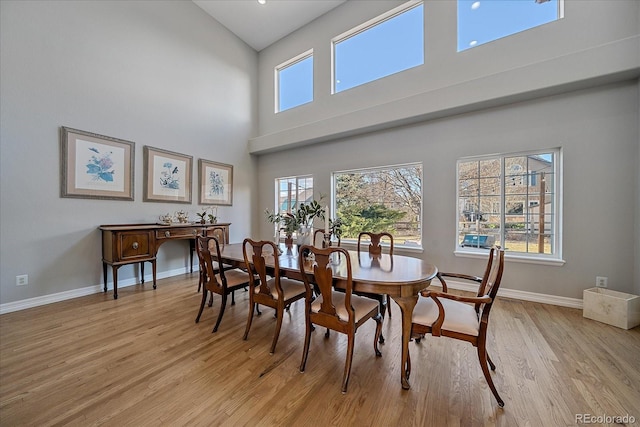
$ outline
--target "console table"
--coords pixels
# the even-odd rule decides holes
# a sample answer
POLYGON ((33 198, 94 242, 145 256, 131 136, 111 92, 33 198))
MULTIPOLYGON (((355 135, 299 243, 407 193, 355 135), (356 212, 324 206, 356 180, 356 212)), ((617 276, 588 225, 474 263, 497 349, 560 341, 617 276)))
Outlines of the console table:
POLYGON ((223 243, 229 243, 229 229, 230 223, 204 224, 196 223, 181 223, 172 225, 152 224, 126 224, 102 225, 98 228, 102 231, 102 256, 104 283, 104 292, 107 292, 107 275, 108 265, 112 265, 112 271, 114 287, 114 299, 117 299, 117 271, 120 266, 129 264, 140 263, 141 267, 141 283, 144 283, 144 262, 152 263, 153 283, 153 288, 156 289, 156 257, 160 245, 167 241, 190 239, 190 260, 191 272, 193 272, 193 252, 195 248, 195 237, 199 235, 210 236, 222 233, 223 243))

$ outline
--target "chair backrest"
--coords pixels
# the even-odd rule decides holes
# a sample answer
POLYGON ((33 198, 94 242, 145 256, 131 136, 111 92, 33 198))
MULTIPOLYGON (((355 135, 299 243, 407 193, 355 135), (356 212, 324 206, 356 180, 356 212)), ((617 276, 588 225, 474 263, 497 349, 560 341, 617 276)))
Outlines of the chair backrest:
POLYGON ((226 242, 226 231, 225 227, 219 226, 215 226, 213 227, 208 229, 207 234, 209 236, 213 236, 217 238, 219 243, 223 249, 226 242))
POLYGON ((319 248, 309 245, 305 245, 300 248, 299 261, 299 267, 307 293, 307 301, 309 301, 313 291, 313 286, 307 272, 313 272, 316 288, 322 296, 322 303, 318 315, 339 319, 333 297, 333 291, 334 281, 333 276, 332 263, 344 260, 346 263, 346 279, 342 279, 341 289, 344 286, 344 305, 349 317, 349 322, 355 321, 355 314, 351 304, 351 298, 353 289, 351 260, 348 252, 344 249, 339 247, 319 248), (312 257, 310 261, 302 255, 307 250, 312 257))
POLYGON ((488 296, 492 299, 490 303, 480 304, 475 305, 476 312, 478 312, 482 319, 487 319, 493 302, 495 299, 500 286, 504 268, 504 249, 498 246, 493 246, 490 250, 487 264, 483 278, 478 290, 477 297, 488 296))
POLYGON ((269 275, 275 279, 273 282, 280 296, 284 295, 280 283, 280 276, 278 256, 278 248, 274 242, 270 241, 255 241, 246 237, 243 242, 243 255, 246 267, 249 273, 250 285, 252 289, 258 288, 260 294, 265 294, 271 296, 271 292, 269 280, 269 275), (268 274, 267 267, 267 258, 274 263, 273 271, 268 274))
MULTIPOLYGON (((316 229, 314 232, 312 244, 313 246, 317 246, 316 245, 319 240, 320 243, 318 247, 322 247, 324 240, 325 229, 316 229), (320 235, 319 237, 317 236, 320 235)), ((336 236, 337 240, 337 246, 341 246, 341 241, 340 237, 336 236)))
POLYGON ((203 283, 207 283, 207 287, 211 288, 215 288, 219 291, 223 291, 223 286, 226 286, 226 280, 223 269, 219 269, 219 273, 221 282, 219 282, 213 266, 214 257, 217 262, 221 259, 220 244, 218 240, 215 236, 202 236, 198 235, 196 238, 196 251, 199 261, 201 271, 203 271, 203 283), (211 250, 213 245, 214 255, 212 255, 211 250))
POLYGON ((390 233, 386 232, 377 233, 369 232, 361 232, 358 236, 357 251, 360 252, 361 250, 361 241, 363 237, 368 236, 370 240, 368 251, 371 255, 378 255, 382 253, 381 240, 386 237, 389 241, 389 254, 392 255, 393 253, 393 245, 394 247, 393 237, 390 233))

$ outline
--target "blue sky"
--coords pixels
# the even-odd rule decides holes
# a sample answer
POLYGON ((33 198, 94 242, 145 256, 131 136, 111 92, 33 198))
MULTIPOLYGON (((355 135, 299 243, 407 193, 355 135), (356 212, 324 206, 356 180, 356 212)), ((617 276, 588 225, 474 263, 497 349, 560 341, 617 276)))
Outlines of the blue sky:
MULTIPOLYGON (((337 43, 335 47, 335 93, 423 64, 425 60, 424 5, 420 4, 388 20, 337 43)), ((458 36, 457 48, 458 52, 468 49, 556 20, 558 16, 558 0, 551 0, 538 3, 534 0, 458 0, 457 32, 458 36)), ((279 71, 279 112, 313 101, 313 56, 307 58, 279 71)), ((328 76, 331 70, 316 70, 319 76, 328 76)))

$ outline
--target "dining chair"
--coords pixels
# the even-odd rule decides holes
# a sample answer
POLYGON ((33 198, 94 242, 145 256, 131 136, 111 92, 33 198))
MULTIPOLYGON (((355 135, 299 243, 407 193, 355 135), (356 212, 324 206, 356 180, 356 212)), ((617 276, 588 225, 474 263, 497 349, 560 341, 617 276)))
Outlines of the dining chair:
MULTIPOLYGON (((207 236, 215 236, 220 244, 224 247, 225 241, 226 231, 225 227, 219 226, 208 229, 207 236)), ((206 268, 203 268, 202 263, 199 257, 200 268, 199 271, 199 275, 198 292, 200 292, 202 286, 205 280, 204 274, 206 274, 206 268)), ((214 261, 213 264, 214 272, 218 273, 219 266, 218 262, 214 261)), ((223 268, 228 269, 233 269, 233 267, 228 265, 223 265, 223 268)), ((232 293, 232 301, 234 304, 234 296, 232 293)))
POLYGON ((260 304, 276 309, 276 326, 270 351, 269 353, 274 354, 283 320, 284 310, 297 300, 304 298, 305 294, 305 285, 300 281, 294 280, 281 276, 279 267, 278 248, 273 241, 257 241, 247 238, 243 242, 243 256, 247 270, 250 274, 249 286, 250 304, 249 314, 243 339, 247 340, 253 318, 253 312, 260 304), (273 268, 268 268, 267 264, 273 261, 273 268))
MULTIPOLYGON (((314 232, 313 239, 313 243, 312 241, 313 246, 322 247, 323 247, 324 243, 324 238, 325 230, 323 229, 316 229, 314 232), (320 242, 319 246, 317 243, 320 242)), ((337 236, 336 235, 337 241, 337 246, 340 247, 341 245, 341 238, 337 236)), ((332 240, 331 244, 332 246, 334 242, 332 240)))
POLYGON ((348 341, 347 352, 342 384, 342 393, 346 393, 351 369, 356 331, 363 323, 370 319, 374 319, 376 323, 376 330, 374 338, 374 349, 376 356, 381 356, 378 346, 379 337, 381 333, 382 319, 379 310, 379 303, 372 299, 353 294, 352 270, 350 256, 346 250, 338 247, 320 248, 307 245, 300 248, 299 266, 306 290, 305 299, 305 341, 300 371, 304 372, 308 356, 313 325, 319 325, 327 328, 326 339, 330 329, 346 334, 348 341), (346 263, 346 278, 342 279, 340 288, 344 287, 344 292, 335 292, 332 264, 338 258, 344 259, 346 263), (320 294, 315 298, 312 283, 316 284, 320 294), (314 256, 309 258, 301 255, 307 251, 314 256), (309 278, 308 272, 313 272, 313 279, 309 278))
MULTIPOLYGON (((388 241, 388 252, 392 257, 394 246, 394 240, 392 235, 387 232, 374 233, 365 231, 358 234, 357 249, 359 256, 362 250, 362 241, 364 237, 368 237, 370 241, 368 248, 369 255, 373 257, 380 256, 383 251, 382 241, 384 239, 388 241)), ((391 299, 389 295, 378 295, 374 294, 370 295, 366 295, 379 300, 381 312, 384 319, 385 312, 388 312, 389 317, 391 318, 391 299)))
MULTIPOLYGON (((426 289, 420 292, 421 296, 413 311, 411 335, 419 343, 426 333, 436 337, 443 336, 469 342, 476 348, 481 368, 487 382, 500 407, 504 407, 504 402, 499 395, 491 377, 487 363, 494 372, 496 368, 486 349, 487 333, 490 311, 499 289, 504 268, 504 249, 494 245, 490 250, 486 268, 483 277, 457 273, 438 273, 437 276, 442 284, 443 292, 426 289), (477 295, 473 297, 448 294, 445 276, 479 283, 477 295)), ((435 366, 430 363, 430 369, 435 366)))
MULTIPOLYGON (((226 269, 222 268, 214 269, 214 265, 223 265, 218 261, 222 259, 220 248, 221 244, 216 236, 196 236, 196 250, 200 264, 201 272, 201 280, 203 281, 202 298, 199 311, 195 321, 198 324, 206 301, 207 296, 211 291, 211 298, 215 294, 221 295, 221 305, 215 325, 212 332, 216 332, 223 317, 227 302, 227 296, 231 293, 238 289, 248 286, 251 277, 248 273, 238 269, 226 269), (211 253, 213 246, 214 254, 211 253)), ((232 295, 232 305, 236 304, 232 295)), ((212 298, 208 306, 212 306, 212 298)))

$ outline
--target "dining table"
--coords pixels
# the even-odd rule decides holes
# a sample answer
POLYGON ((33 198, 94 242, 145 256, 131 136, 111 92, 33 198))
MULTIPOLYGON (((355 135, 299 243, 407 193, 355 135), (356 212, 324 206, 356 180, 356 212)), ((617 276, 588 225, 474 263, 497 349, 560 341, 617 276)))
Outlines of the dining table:
MULTIPOLYGON (((349 250, 348 253, 351 260, 353 291, 384 295, 388 295, 400 306, 402 323, 402 345, 401 380, 402 388, 406 390, 410 388, 409 378, 411 369, 409 347, 413 309, 417 303, 420 291, 428 287, 438 271, 435 266, 422 259, 403 255, 390 254, 371 255, 367 252, 361 252, 349 250)), ((281 243, 279 247, 278 262, 281 275, 294 279, 302 280, 299 265, 299 252, 296 244, 288 246, 281 243)), ((243 253, 243 243, 234 243, 221 245, 221 262, 235 267, 246 268, 243 253)), ((333 272, 335 287, 340 288, 342 283, 347 277, 347 263, 344 257, 335 257, 331 265, 333 272)), ((275 263, 272 256, 265 256, 267 266, 273 267, 275 263)), ((313 272, 309 263, 309 269, 304 272, 313 278, 313 272)))

